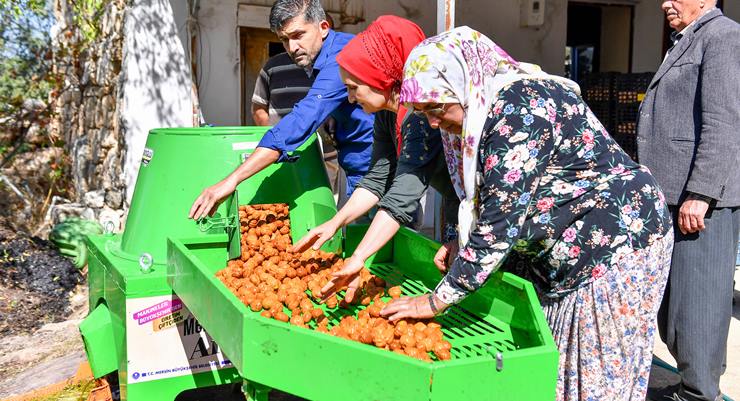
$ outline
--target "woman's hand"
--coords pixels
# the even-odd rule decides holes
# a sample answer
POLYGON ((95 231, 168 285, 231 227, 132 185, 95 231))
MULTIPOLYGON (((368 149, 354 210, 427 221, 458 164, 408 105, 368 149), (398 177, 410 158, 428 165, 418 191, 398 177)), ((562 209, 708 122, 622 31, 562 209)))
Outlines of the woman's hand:
POLYGON ((459 247, 457 240, 453 240, 442 245, 439 249, 435 255, 434 259, 434 263, 442 274, 446 273, 449 268, 452 264, 458 253, 459 247))
POLYGON ((196 220, 206 216, 212 216, 215 212, 219 204, 227 197, 235 191, 236 186, 231 177, 227 177, 227 178, 203 190, 192 206, 189 213, 189 218, 196 220))
POLYGON ((331 218, 330 220, 318 226, 311 230, 304 236, 292 247, 291 252, 303 252, 307 249, 312 246, 314 250, 318 250, 324 243, 332 238, 341 226, 331 218))
POLYGON ((345 260, 342 269, 333 274, 333 279, 321 289, 321 297, 323 301, 336 293, 336 292, 340 291, 346 286, 347 288, 344 299, 348 302, 352 302, 360 285, 360 272, 364 266, 365 261, 362 259, 353 255, 353 256, 345 260))
POLYGON ((380 311, 382 317, 387 317, 390 321, 395 321, 406 318, 418 319, 425 318, 431 318, 445 310, 449 306, 440 300, 433 294, 427 294, 415 297, 404 297, 393 301, 380 311), (436 314, 432 307, 433 302, 436 309, 436 314))

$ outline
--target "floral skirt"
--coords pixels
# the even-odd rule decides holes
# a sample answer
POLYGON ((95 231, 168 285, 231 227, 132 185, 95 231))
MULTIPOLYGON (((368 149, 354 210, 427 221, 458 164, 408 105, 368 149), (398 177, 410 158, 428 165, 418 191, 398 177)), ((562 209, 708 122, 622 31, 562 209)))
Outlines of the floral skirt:
POLYGON ((674 234, 670 232, 650 246, 624 256, 601 277, 558 300, 544 301, 543 308, 560 353, 557 392, 557 401, 587 400, 610 401, 645 401, 652 358, 656 314, 660 306, 669 273, 674 234))

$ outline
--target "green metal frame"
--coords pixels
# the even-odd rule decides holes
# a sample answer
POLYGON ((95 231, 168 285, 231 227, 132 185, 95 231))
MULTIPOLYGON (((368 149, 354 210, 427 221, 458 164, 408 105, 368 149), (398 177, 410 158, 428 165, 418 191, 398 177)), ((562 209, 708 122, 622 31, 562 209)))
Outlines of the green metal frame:
MULTIPOLYGON (((219 229, 202 231, 196 222, 187 219, 187 211, 201 189, 224 177, 248 156, 266 128, 248 127, 173 129, 153 130, 149 135, 125 232, 121 235, 96 235, 88 236, 90 303, 92 313, 80 327, 96 373, 101 376, 116 366, 123 400, 172 400, 184 390, 238 382, 246 376, 245 392, 250 400, 265 401, 272 387, 313 400, 440 400, 444 399, 499 400, 544 400, 553 399, 557 368, 557 352, 530 283, 511 275, 498 273, 485 288, 439 320, 453 345, 453 360, 429 364, 389 352, 264 318, 248 310, 213 275, 226 264, 235 237, 219 229), (235 365, 230 368, 138 383, 127 383, 130 353, 127 347, 127 300, 174 294, 172 288, 235 365), (151 255, 152 267, 142 271, 139 258, 151 255)), ((273 165, 238 186, 239 195, 219 207, 218 216, 233 216, 236 204, 287 203, 291 211, 291 236, 296 239, 337 213, 315 136, 296 151, 299 162, 273 165)), ((370 269, 394 283, 402 284, 408 295, 432 289, 441 276, 430 262, 439 245, 405 229, 369 261, 370 269)), ((337 234, 323 249, 350 254, 362 237, 365 228, 349 227, 344 238, 337 234)), ((335 321, 347 311, 328 311, 335 321)))
MULTIPOLYGON (((172 294, 172 290, 166 282, 166 269, 155 269, 149 273, 142 273, 138 263, 118 257, 105 250, 110 244, 121 240, 119 235, 88 237, 88 246, 91 251, 88 264, 88 277, 90 289, 89 300, 92 309, 104 304, 110 323, 109 331, 113 334, 112 343, 115 348, 106 352, 85 347, 95 377, 100 377, 112 371, 108 369, 96 369, 100 364, 96 361, 103 359, 105 367, 109 367, 113 357, 120 386, 122 400, 137 401, 164 400, 174 400, 178 394, 189 389, 242 382, 235 368, 231 368, 139 383, 128 383, 128 365, 126 329, 126 301, 130 299, 172 294)), ((86 344, 90 341, 102 341, 98 335, 86 333, 84 329, 86 323, 98 316, 91 314, 81 323, 81 333, 86 344)))
MULTIPOLYGON (((166 256, 167 252, 166 238, 172 235, 211 239, 213 232, 221 232, 222 238, 228 238, 223 226, 202 232, 199 224, 187 218, 190 206, 202 189, 227 175, 249 155, 267 128, 263 127, 220 127, 216 128, 193 128, 159 129, 151 131, 146 144, 147 152, 140 169, 125 232, 121 235, 91 235, 87 237, 89 301, 91 314, 79 326, 94 373, 98 377, 117 370, 123 401, 170 401, 185 390, 241 382, 235 367, 144 382, 128 383, 129 357, 126 328, 127 302, 132 299, 172 295, 173 291, 167 282, 166 256), (139 260, 144 254, 150 255, 153 264, 146 272, 142 271, 139 260)), ((291 226, 293 237, 300 237, 318 221, 328 220, 336 212, 318 141, 315 136, 292 153, 300 158, 297 162, 272 165, 237 187, 242 200, 249 204, 283 202, 298 212, 291 226)), ((224 202, 217 211, 219 216, 234 216, 239 200, 234 197, 224 202)), ((325 249, 337 249, 341 242, 338 235, 325 249)), ((238 230, 230 238, 239 238, 238 230)))
MULTIPOLYGON (((171 286, 227 354, 242 376, 257 388, 274 388, 312 400, 494 400, 554 400, 558 358, 557 350, 531 284, 509 273, 497 273, 484 288, 437 320, 453 346, 453 360, 427 363, 379 349, 262 317, 242 304, 214 275, 228 261, 226 235, 215 235, 209 238, 168 239, 169 282, 171 286)), ((389 244, 368 261, 369 269, 393 284, 402 285, 405 294, 420 294, 434 287, 441 277, 431 260, 439 245, 408 229, 402 229, 389 244)), ((365 227, 350 226, 347 230, 345 241, 345 256, 350 254, 363 235, 365 227)), ((322 306, 333 322, 358 310, 330 310, 322 306)))

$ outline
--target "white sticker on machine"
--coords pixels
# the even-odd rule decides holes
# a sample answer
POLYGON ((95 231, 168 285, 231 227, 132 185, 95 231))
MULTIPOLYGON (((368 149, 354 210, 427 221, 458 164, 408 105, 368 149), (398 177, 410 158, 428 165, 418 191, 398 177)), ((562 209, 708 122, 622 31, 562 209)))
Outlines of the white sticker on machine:
POLYGON ((199 324, 179 298, 173 295, 131 299, 126 300, 127 317, 126 322, 128 365, 128 380, 129 384, 193 374, 201 372, 218 370, 232 367, 232 363, 224 356, 217 345, 199 324))
POLYGON ((147 148, 145 148, 142 157, 142 164, 143 166, 147 166, 152 159, 153 157, 153 153, 154 153, 153 149, 147 148))
POLYGON ((243 150, 254 150, 258 146, 259 142, 237 142, 232 144, 232 150, 236 151, 243 150))

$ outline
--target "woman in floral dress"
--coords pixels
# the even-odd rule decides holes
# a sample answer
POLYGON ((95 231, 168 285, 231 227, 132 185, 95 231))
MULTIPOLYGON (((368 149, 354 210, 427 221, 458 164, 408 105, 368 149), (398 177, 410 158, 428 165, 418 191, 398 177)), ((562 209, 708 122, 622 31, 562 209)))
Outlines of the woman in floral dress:
POLYGON ((424 41, 412 51, 406 63, 400 100, 427 116, 431 126, 441 128, 446 161, 456 191, 461 200, 459 212, 459 253, 433 294, 400 300, 385 308, 383 314, 394 319, 433 316, 483 286, 494 271, 502 267, 533 281, 560 353, 557 400, 644 400, 651 361, 655 318, 668 276, 673 240, 670 218, 661 191, 647 169, 632 161, 611 138, 580 97, 576 83, 543 73, 537 66, 515 61, 484 35, 464 26, 424 41))

